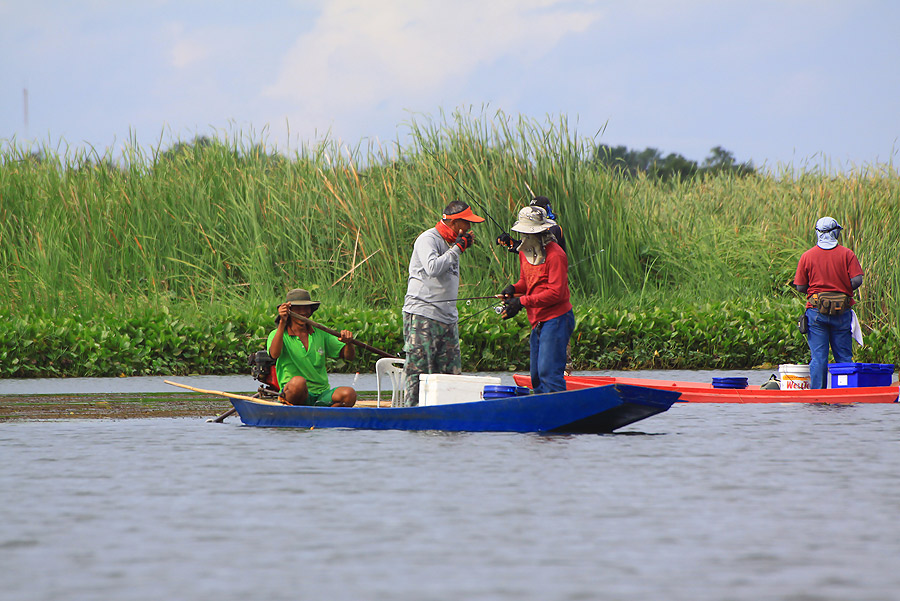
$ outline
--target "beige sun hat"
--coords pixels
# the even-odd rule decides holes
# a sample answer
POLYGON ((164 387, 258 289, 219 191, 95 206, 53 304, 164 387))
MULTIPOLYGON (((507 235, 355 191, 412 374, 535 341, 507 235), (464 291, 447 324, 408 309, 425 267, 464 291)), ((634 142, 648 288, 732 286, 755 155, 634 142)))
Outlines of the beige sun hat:
POLYGON ((519 211, 516 222, 511 229, 513 231, 525 234, 534 234, 546 231, 557 224, 555 221, 548 218, 546 212, 542 207, 531 205, 523 208, 519 211))

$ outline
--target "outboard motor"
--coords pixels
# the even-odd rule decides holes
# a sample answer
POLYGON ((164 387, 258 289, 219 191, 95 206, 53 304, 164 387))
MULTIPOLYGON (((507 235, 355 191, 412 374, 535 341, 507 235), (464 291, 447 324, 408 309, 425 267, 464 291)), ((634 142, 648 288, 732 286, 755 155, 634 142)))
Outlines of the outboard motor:
POLYGON ((251 369, 251 374, 253 378, 262 383, 258 390, 258 394, 261 398, 278 396, 280 389, 277 379, 275 367, 277 362, 265 350, 261 350, 248 356, 248 363, 251 369))

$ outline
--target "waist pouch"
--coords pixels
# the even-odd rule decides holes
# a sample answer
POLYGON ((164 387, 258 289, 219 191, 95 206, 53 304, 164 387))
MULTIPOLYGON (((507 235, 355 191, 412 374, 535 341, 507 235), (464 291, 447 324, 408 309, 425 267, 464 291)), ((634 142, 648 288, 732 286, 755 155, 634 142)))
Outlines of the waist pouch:
POLYGON ((850 297, 848 295, 838 292, 820 292, 822 293, 813 294, 810 300, 813 305, 821 314, 828 315, 838 315, 850 308, 850 297))

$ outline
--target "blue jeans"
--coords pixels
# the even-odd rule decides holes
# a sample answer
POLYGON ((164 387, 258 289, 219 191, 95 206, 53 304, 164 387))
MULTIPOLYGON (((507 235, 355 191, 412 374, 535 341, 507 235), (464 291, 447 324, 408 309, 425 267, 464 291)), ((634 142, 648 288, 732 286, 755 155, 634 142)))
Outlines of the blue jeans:
POLYGON ((571 309, 565 314, 537 325, 532 330, 530 338, 530 371, 532 387, 536 393, 542 393, 564 391, 566 387, 564 376, 566 361, 566 349, 575 324, 574 314, 571 309))
POLYGON ((809 367, 810 371, 810 386, 814 389, 827 388, 829 345, 833 354, 835 363, 852 363, 852 350, 851 311, 847 310, 838 315, 823 315, 813 308, 806 308, 806 314, 808 321, 808 343, 811 354, 809 367))

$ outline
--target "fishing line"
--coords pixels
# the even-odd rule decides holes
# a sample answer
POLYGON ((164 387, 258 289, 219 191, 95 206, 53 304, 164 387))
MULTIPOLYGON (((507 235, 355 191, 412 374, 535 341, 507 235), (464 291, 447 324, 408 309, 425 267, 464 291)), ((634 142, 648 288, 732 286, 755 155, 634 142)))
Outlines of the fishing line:
POLYGON ((486 209, 476 198, 473 193, 470 192, 466 186, 462 184, 459 180, 439 159, 436 154, 432 153, 427 147, 423 145, 423 149, 434 158, 435 162, 441 166, 459 187, 463 189, 463 190, 477 206, 502 232, 508 231, 498 223, 486 209))
POLYGON ((463 322, 488 310, 495 309, 497 308, 493 306, 489 306, 485 308, 469 315, 457 321, 457 325, 463 322))
POLYGON ((569 264, 569 268, 573 267, 589 259, 590 259, 603 252, 607 249, 599 249, 601 250, 595 252, 590 255, 589 255, 570 265, 569 264))

